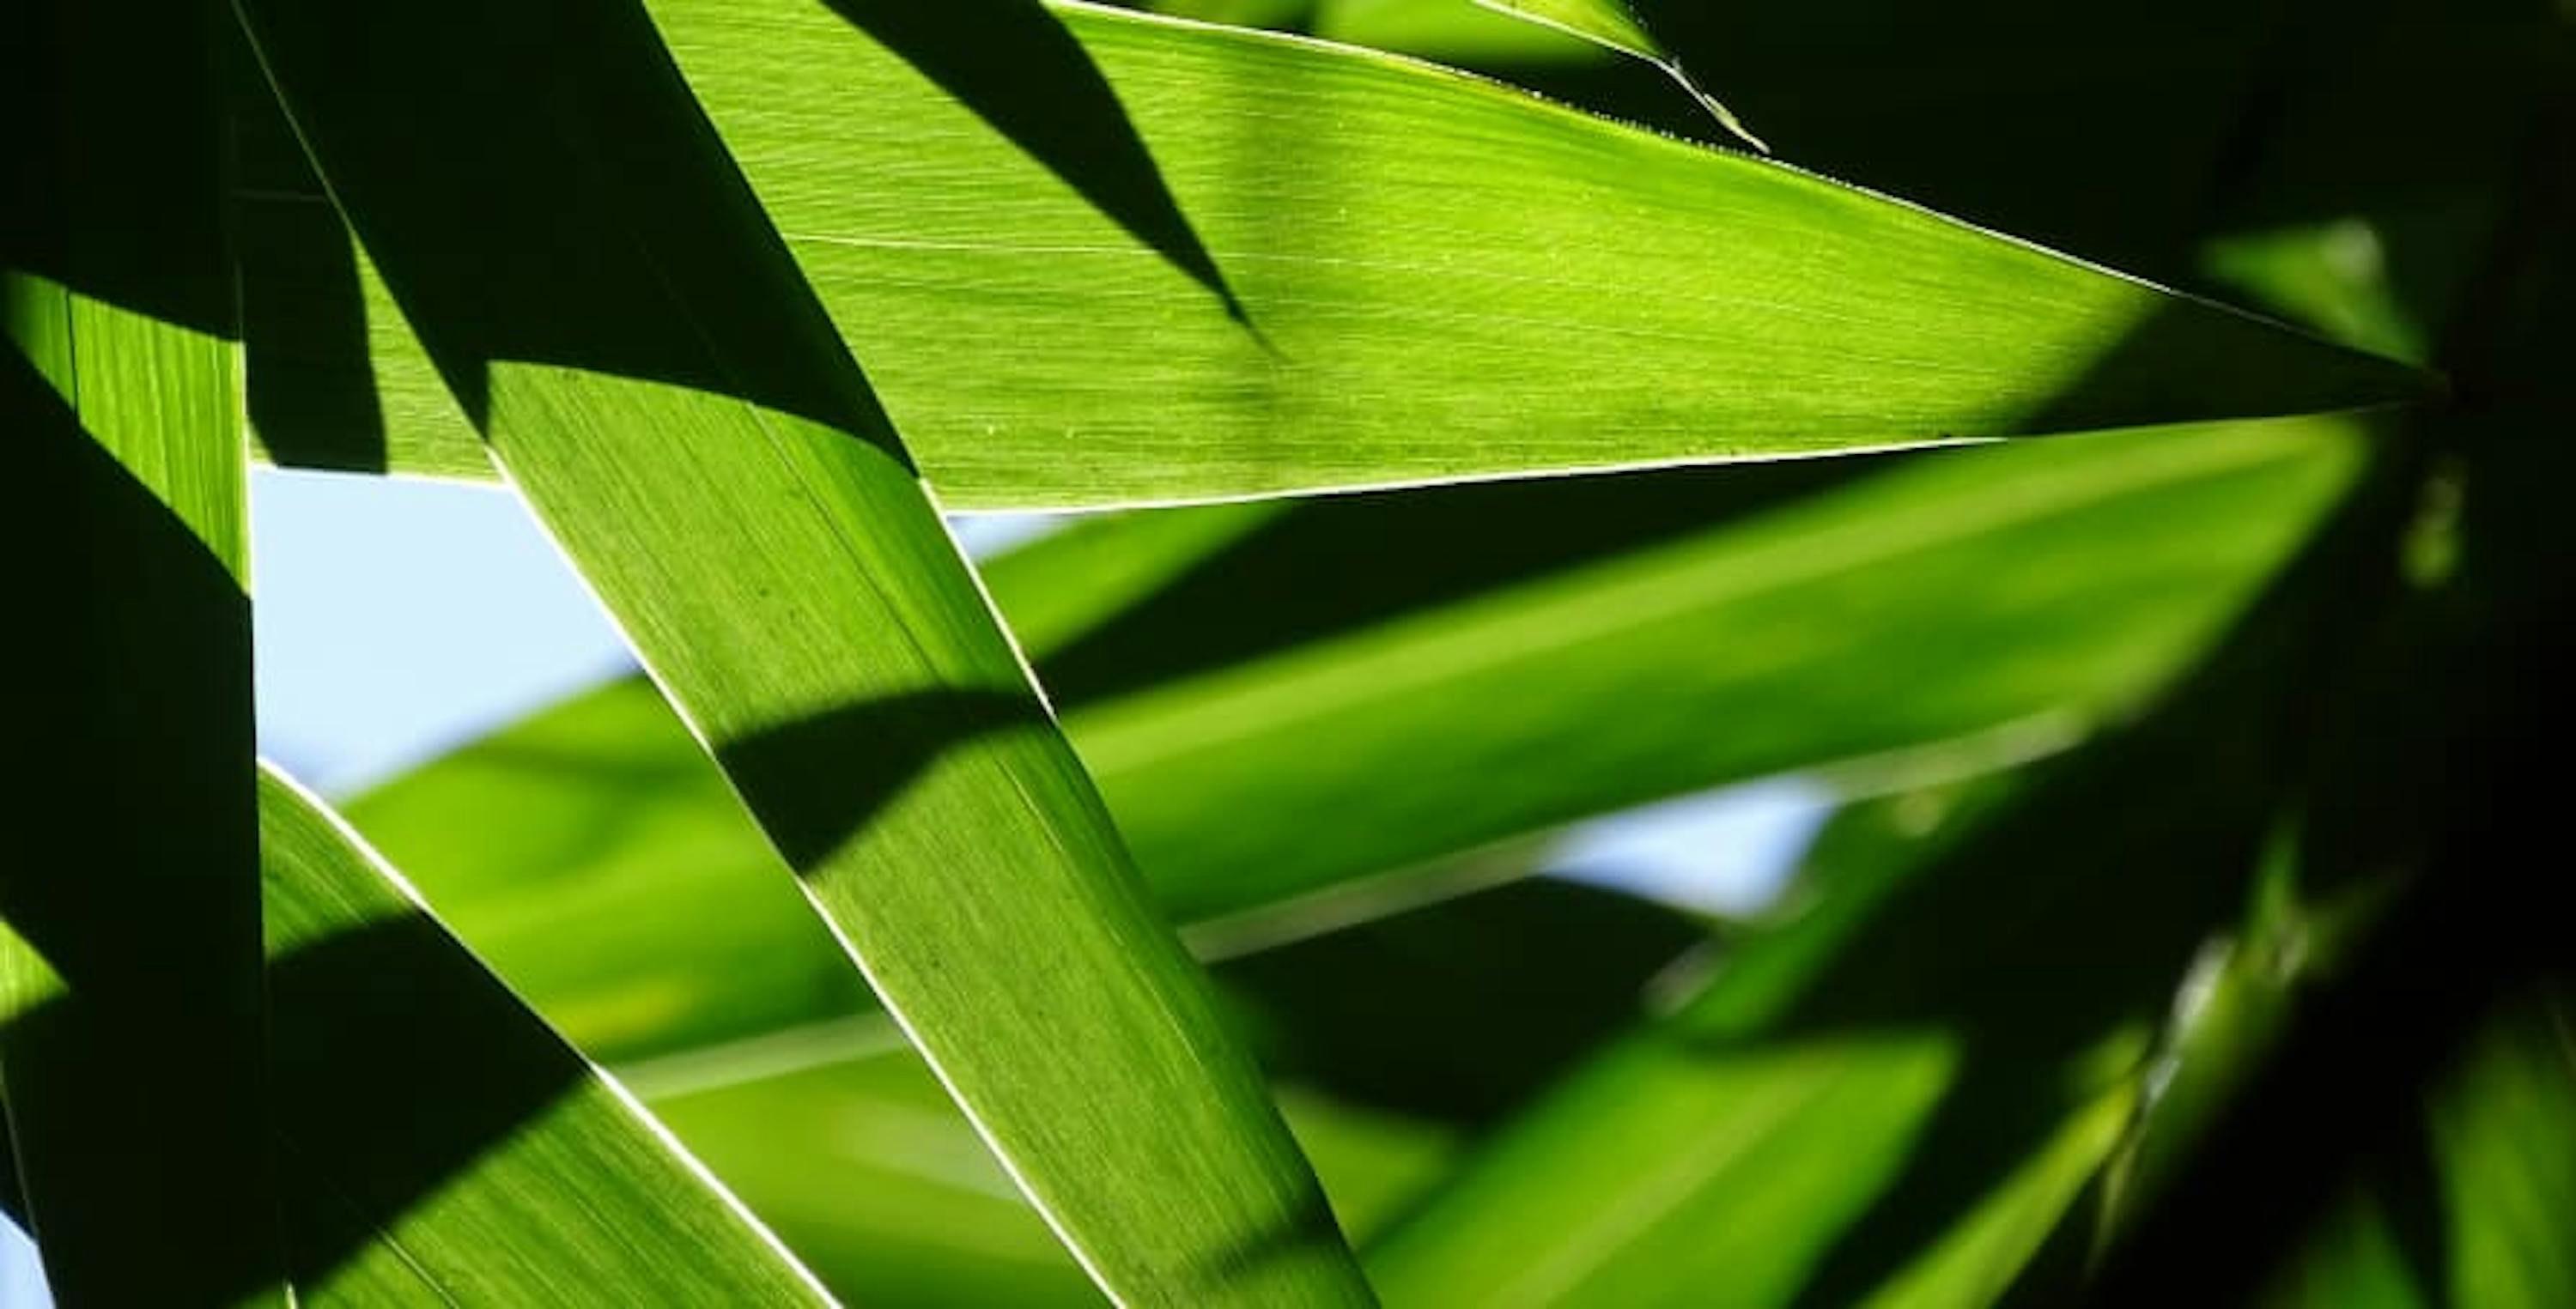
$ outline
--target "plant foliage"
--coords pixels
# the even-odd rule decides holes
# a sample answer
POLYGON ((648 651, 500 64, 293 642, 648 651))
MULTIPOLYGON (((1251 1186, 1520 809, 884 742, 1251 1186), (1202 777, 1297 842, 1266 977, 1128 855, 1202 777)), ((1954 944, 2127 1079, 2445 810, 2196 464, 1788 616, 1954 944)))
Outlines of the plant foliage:
POLYGON ((0 893, 0 1206, 34 1236, 61 1304, 1962 1305, 2223 1303, 2556 1306, 2576 1300, 2576 964, 2545 908, 2576 576, 2565 528, 2576 330, 2576 26, 2544 0, 2077 11, 2029 0, 1746 9, 1640 0, 1212 0, 1121 8, 1048 0, 27 0, 0 15, 0 372, 27 660, 0 893), (470 478, 524 500, 623 631, 641 668, 331 806, 255 758, 245 494, 251 465, 470 478), (1791 785, 1832 811, 1765 905, 1717 910, 1684 879, 1597 864, 1604 819, 1668 833, 1689 796, 1791 785), (996 559, 965 559, 941 514, 1032 507, 1087 515, 996 559))

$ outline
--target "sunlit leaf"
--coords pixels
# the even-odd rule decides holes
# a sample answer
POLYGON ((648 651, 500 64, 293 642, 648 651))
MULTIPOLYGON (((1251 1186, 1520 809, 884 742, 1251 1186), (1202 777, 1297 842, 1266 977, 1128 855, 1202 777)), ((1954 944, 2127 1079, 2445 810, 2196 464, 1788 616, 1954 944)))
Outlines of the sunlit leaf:
POLYGON ((822 1289, 619 1089, 607 1081, 496 981, 327 810, 272 774, 261 777, 260 808, 282 1176, 287 1183, 297 1301, 304 1304, 828 1304, 822 1289))
POLYGON ((1110 1293, 1132 1304, 1365 1300, 1366 1292, 1310 1174, 1180 944, 1144 900, 1116 834, 938 520, 874 398, 638 9, 577 4, 378 4, 362 10, 261 0, 241 7, 282 103, 338 202, 492 452, 669 688, 813 901, 1054 1227, 1110 1293))
MULTIPOLYGON (((2354 424, 2319 420, 1913 456, 1882 466, 1799 464, 1541 486, 1468 487, 1284 507, 1223 505, 1079 525, 987 566, 996 599, 1030 639, 1030 650, 1161 901, 1183 920, 1348 919, 1415 902, 1368 880, 1607 810, 1736 780, 1875 757, 1982 733, 2061 741, 2145 698, 2239 608, 2350 480, 2358 447, 2354 424), (1905 695, 1887 694, 1889 660, 1902 659, 1905 695)), ((637 682, 580 698, 355 801, 351 813, 502 968, 604 1058, 634 1058, 837 1017, 863 1000, 764 872, 774 860, 650 687, 637 682)))
MULTIPOLYGON (((1113 217, 986 121, 1020 105, 962 102, 826 6, 662 0, 653 13, 748 176, 949 508, 1102 505, 1779 455, 2351 407, 2419 393, 2402 369, 1809 175, 1575 113, 1496 86, 1383 55, 1076 7, 1059 11, 1083 58, 1107 83, 1227 295, 1113 217)), ((387 426, 386 456, 453 473, 481 458, 429 370, 389 334, 390 307, 375 299, 363 314, 387 426)), ((354 354, 280 377, 281 385, 338 385, 366 366, 354 354)), ((989 93, 1023 99, 1059 95, 1079 68, 989 93)))
MULTIPOLYGON (((1462 1115, 1527 1092, 1638 1008, 1643 981, 1692 935, 1645 906, 1598 891, 1540 880, 1487 892, 1221 964, 1217 973, 1234 1010, 1277 1071, 1276 1093, 1344 1228, 1360 1239, 1388 1225, 1437 1181, 1463 1139, 1462 1115), (1539 950, 1551 958, 1544 972, 1522 963, 1539 950)), ((880 1022, 873 1046, 857 1033, 762 1068, 762 1051, 744 1046, 639 1066, 636 1084, 662 1116, 853 1303, 1093 1303, 1097 1300, 909 1050, 880 1022)))
MULTIPOLYGON (((852 1304, 1098 1305, 1102 1299, 1021 1198, 916 1056, 901 1050, 843 1056, 772 1076, 656 1097, 653 1107, 852 1304)), ((1364 1236, 1427 1188, 1457 1150, 1457 1133, 1436 1123, 1353 1109, 1309 1092, 1283 1086, 1281 1105, 1304 1150, 1314 1160, 1344 1227, 1364 1236)))

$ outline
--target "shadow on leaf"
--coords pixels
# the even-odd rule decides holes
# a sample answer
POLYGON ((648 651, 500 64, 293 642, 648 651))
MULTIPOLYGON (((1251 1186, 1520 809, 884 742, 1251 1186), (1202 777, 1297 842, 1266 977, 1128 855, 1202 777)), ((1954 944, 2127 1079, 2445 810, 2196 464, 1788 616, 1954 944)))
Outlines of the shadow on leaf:
POLYGON ((1113 90, 1083 47, 1038 0, 950 0, 932 5, 910 0, 825 0, 831 9, 902 58, 1133 235, 1217 297, 1237 321, 1248 321, 1243 307, 1183 212, 1113 90))

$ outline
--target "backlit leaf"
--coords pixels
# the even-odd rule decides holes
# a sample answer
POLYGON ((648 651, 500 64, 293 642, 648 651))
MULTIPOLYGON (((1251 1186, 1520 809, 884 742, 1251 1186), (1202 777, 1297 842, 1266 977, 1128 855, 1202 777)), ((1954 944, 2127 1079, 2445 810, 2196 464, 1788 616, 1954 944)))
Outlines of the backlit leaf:
POLYGON ((639 9, 570 2, 338 6, 259 0, 241 7, 289 118, 462 408, 713 751, 805 891, 1060 1234, 1111 1294, 1136 1305, 1365 1301, 1366 1291, 1313 1182, 1250 1064, 1223 1030, 1198 969, 1142 897, 1124 849, 924 495, 902 446, 639 9))

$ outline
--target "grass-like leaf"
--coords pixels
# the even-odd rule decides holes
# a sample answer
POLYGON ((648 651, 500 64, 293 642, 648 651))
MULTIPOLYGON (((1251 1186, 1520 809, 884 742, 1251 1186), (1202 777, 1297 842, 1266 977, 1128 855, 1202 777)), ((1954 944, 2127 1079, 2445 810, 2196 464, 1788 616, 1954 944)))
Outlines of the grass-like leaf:
MULTIPOLYGON (((1358 885, 1323 903, 1300 898, 1601 812, 1704 787, 2007 729, 2064 738, 2147 697, 2239 608, 2351 480, 2360 429, 2341 420, 2252 425, 1903 457, 1884 466, 1800 464, 1546 486, 1484 486, 1276 506, 1213 506, 1080 525, 989 564, 994 595, 1023 635, 1161 902, 1183 922, 1285 913, 1325 921, 1409 901, 1358 885), (1886 694, 1891 660, 1905 668, 1905 695, 1886 694)), ((502 966, 604 1058, 642 1057, 843 1016, 866 1001, 785 893, 768 885, 771 856, 652 688, 639 682, 588 694, 355 801, 350 812, 502 966), (489 839, 492 813, 512 814, 513 840, 489 839)))
POLYGON ((461 405, 685 712, 824 916, 1058 1232, 1111 1294, 1136 1305, 1366 1301, 1366 1287, 1254 1070, 1220 1024, 1203 977, 1144 899, 1114 829, 945 533, 867 387, 638 9, 569 3, 336 6, 257 0, 242 8, 288 115, 461 405))
MULTIPOLYGON (((1103 78, 1225 294, 1191 260, 1172 256, 992 124, 1015 108, 965 101, 826 6, 660 0, 653 13, 756 189, 949 507, 1108 505, 1791 454, 2349 407, 2419 394, 2420 379, 2402 369, 1828 181, 1580 114, 1483 81, 1372 52, 1078 7, 1059 10, 1088 67, 1020 79, 1007 94, 1041 102, 1103 78)), ((361 345, 274 376, 280 386, 346 385, 372 365, 389 434, 378 460, 442 473, 472 469, 483 457, 382 301, 367 302, 361 345)), ((314 444, 273 432, 275 449, 314 444)))
POLYGON ((11 6, 0 47, 0 357, 0 419, 12 459, 5 545, 21 568, 10 621, 21 689, 11 728, 24 748, 5 812, 14 850, 0 871, 0 1068, 21 1186, 55 1291, 68 1304, 273 1304, 282 1294, 282 1259, 269 1166, 252 752, 250 613, 246 594, 245 463, 231 277, 220 217, 227 193, 216 91, 225 22, 211 5, 120 0, 11 6))
MULTIPOLYGON (((1382 1229, 1435 1183, 1470 1131, 1636 1013, 1642 982, 1698 936, 1675 916, 1610 893, 1543 880, 1514 884, 1218 965, 1217 976, 1242 1024, 1259 1038, 1286 1116, 1323 1182, 1338 1218, 1356 1240, 1382 1229), (1544 954, 1547 970, 1525 966, 1544 954)), ((1052 1244, 911 1051, 881 1041, 843 1040, 821 1057, 762 1064, 754 1051, 719 1052, 637 1068, 636 1088, 835 1287, 856 1303, 1097 1303, 1076 1269, 1052 1244)))
POLYGON ((276 1070, 284 1111, 279 1132, 299 1304, 498 1304, 707 1303, 785 1305, 830 1303, 820 1287, 628 1098, 553 1033, 440 926, 329 811, 276 775, 262 775, 259 796, 276 1070))
MULTIPOLYGON (((1067 711, 1067 725, 1152 881, 1184 919, 1211 915, 1694 788, 1918 746, 2053 714, 2064 731, 2148 695, 2240 608, 2349 483, 2359 448, 2355 424, 2319 421, 2140 434, 2111 444, 2049 443, 1923 457, 1707 532, 1687 533, 1437 610, 1331 632, 1268 657, 1219 666, 1067 711), (1907 693, 1888 695, 1891 660, 1907 693)), ((1055 580, 996 567, 996 594, 1055 580)), ((1545 517, 1504 513, 1494 530, 1544 530, 1545 517)))
MULTIPOLYGON (((1436 1199, 1371 1252, 1371 1268, 1391 1303, 1411 1305, 1688 1304, 1722 1284, 1730 1304, 1785 1305, 1876 1302, 1987 1304, 2002 1294, 2074 1205, 2121 1137, 2144 1066, 2145 1026, 2172 981, 2160 957, 2177 932, 2145 933, 2082 984, 2039 995, 2008 983, 2051 952, 2102 939, 2079 930, 2130 913, 2175 921, 2186 945, 2197 919, 2173 908, 2211 899, 2179 878, 2159 888, 2152 860, 2080 886, 2041 889, 2056 870, 2034 834, 2066 832, 2056 818, 2014 815, 2015 800, 1913 796, 1866 811, 1827 837, 1832 883, 1804 917, 1728 962, 1715 985, 1684 1009, 1606 1051, 1497 1137, 1436 1199), (1919 928, 1939 942, 1908 952, 1890 943, 1919 928), (1856 860, 1854 824, 1873 829, 1856 860), (1942 831, 1919 834, 1946 804, 1942 831)), ((2069 766, 2057 765, 2017 788, 2060 803, 2069 766)), ((2174 823, 2167 852, 2211 844, 2210 826, 2174 823)))
MULTIPOLYGON (((853 1054, 776 1075, 654 1098, 653 1110, 734 1186, 826 1280, 853 1304, 1101 1305, 1103 1300, 1024 1203, 915 1055, 899 1049, 853 1054)), ((1353 1234, 1369 1233, 1429 1187, 1458 1149, 1454 1127, 1344 1106, 1295 1087, 1279 1089, 1284 1114, 1330 1190, 1338 1217, 1353 1234)))
POLYGON ((1701 995, 1598 1058, 1506 1130, 1433 1202, 1371 1252, 1372 1273, 1397 1304, 1692 1304, 1720 1283, 1736 1304, 1990 1303, 2015 1289, 2085 1197, 2154 1076, 2150 1036, 2209 936, 2233 925, 2278 804, 2317 613, 2340 597, 2360 555, 2352 532, 2321 536, 2158 712, 2067 756, 1957 797, 1864 810, 1858 845, 1821 846, 1809 906, 1726 963, 1701 995))

